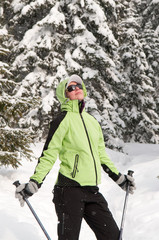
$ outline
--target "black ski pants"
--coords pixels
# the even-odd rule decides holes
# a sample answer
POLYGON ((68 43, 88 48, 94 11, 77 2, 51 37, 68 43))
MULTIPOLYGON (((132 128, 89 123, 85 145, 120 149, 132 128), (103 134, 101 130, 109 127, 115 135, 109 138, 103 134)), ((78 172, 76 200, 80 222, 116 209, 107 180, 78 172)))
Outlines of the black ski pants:
POLYGON ((81 226, 82 219, 84 218, 87 223, 96 235, 97 240, 118 240, 119 236, 119 230, 115 221, 114 220, 112 215, 108 208, 108 205, 105 199, 102 195, 98 190, 99 189, 94 190, 88 187, 64 187, 54 186, 54 196, 53 200, 58 218, 59 223, 58 224, 58 240, 79 240, 79 234, 81 226))

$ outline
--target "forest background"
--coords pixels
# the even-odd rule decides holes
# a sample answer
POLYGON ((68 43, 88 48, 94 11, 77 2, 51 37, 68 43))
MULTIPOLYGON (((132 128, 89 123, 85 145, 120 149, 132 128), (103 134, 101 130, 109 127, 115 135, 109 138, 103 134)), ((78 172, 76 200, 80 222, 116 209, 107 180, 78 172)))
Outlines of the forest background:
POLYGON ((123 143, 128 142, 150 143, 159 144, 159 0, 58 0, 1 0, 0 5, 0 166, 6 166, 19 167, 23 155, 26 158, 31 159, 30 143, 42 141, 48 133, 49 123, 59 111, 59 104, 54 93, 59 82, 74 73, 80 75, 84 80, 88 93, 86 101, 86 110, 100 122, 103 131, 106 147, 119 151, 123 151, 123 143))

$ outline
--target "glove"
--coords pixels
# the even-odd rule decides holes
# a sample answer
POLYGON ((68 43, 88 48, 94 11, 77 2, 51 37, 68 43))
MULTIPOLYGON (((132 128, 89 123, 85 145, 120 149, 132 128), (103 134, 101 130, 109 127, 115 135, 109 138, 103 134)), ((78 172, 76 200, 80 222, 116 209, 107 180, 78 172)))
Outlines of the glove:
POLYGON ((18 198, 18 199, 20 203, 21 207, 23 207, 25 202, 24 198, 28 198, 38 191, 38 186, 35 182, 31 181, 28 182, 30 183, 22 184, 21 184, 16 188, 15 197, 18 198))
POLYGON ((129 193, 132 194, 134 193, 134 191, 136 188, 135 184, 134 179, 133 177, 129 175, 125 175, 121 174, 119 178, 116 182, 125 192, 127 189, 128 183, 129 185, 129 193))

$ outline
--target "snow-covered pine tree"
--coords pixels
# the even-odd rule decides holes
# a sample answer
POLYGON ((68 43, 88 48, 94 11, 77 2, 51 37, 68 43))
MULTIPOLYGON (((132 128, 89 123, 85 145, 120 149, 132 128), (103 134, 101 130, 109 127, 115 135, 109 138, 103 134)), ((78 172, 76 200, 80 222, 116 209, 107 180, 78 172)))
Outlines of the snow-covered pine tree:
MULTIPOLYGON (((152 113, 152 117, 155 119, 157 118, 158 120, 159 110, 159 59, 159 14, 158 1, 153 0, 149 0, 145 5, 141 0, 141 7, 140 14, 143 16, 141 25, 143 30, 141 33, 143 47, 149 67, 149 70, 147 74, 151 79, 154 87, 155 88, 155 92, 153 95, 153 99, 154 97, 156 107, 152 113)), ((155 127, 156 130, 156 134, 153 136, 154 140, 159 138, 159 125, 157 120, 157 122, 153 120, 153 122, 156 122, 155 126, 153 125, 152 129, 155 127)))
POLYGON ((144 50, 142 35, 140 32, 143 18, 139 17, 141 15, 138 15, 133 2, 127 3, 130 7, 125 14, 124 19, 120 19, 118 23, 118 32, 119 36, 120 46, 118 50, 121 57, 120 62, 120 69, 122 69, 125 76, 124 86, 126 90, 121 92, 125 95, 121 102, 122 109, 125 109, 123 113, 121 110, 122 118, 126 125, 124 136, 124 141, 150 142, 157 143, 159 139, 157 135, 158 130, 159 122, 156 112, 155 94, 156 90, 154 82, 154 78, 151 73, 151 66, 148 62, 144 50))
POLYGON ((15 77, 16 81, 20 82, 20 86, 17 95, 20 97, 39 97, 38 105, 25 115, 21 120, 24 126, 28 125, 36 132, 36 136, 41 137, 43 132, 45 136, 46 136, 50 119, 52 119, 53 114, 58 111, 59 104, 55 96, 55 90, 58 82, 66 76, 65 65, 63 57, 65 45, 67 39, 63 37, 63 35, 65 28, 65 24, 63 18, 63 14, 58 11, 58 3, 55 1, 49 1, 23 1, 23 4, 13 5, 8 6, 8 13, 6 9, 6 17, 11 11, 14 17, 9 21, 11 33, 19 40, 14 42, 14 46, 12 50, 13 55, 12 61, 12 66, 11 70, 15 77))
POLYGON ((30 128, 23 129, 23 128, 19 121, 22 117, 28 110, 28 109, 33 107, 32 100, 29 103, 29 100, 24 98, 19 98, 16 94, 16 90, 19 86, 19 83, 15 82, 13 75, 10 70, 10 65, 8 64, 8 60, 11 50, 12 46, 8 44, 11 37, 5 27, 2 27, 2 21, 0 24, 0 166, 6 166, 10 165, 15 168, 19 166, 22 155, 31 160, 31 156, 30 143, 32 138, 30 128))

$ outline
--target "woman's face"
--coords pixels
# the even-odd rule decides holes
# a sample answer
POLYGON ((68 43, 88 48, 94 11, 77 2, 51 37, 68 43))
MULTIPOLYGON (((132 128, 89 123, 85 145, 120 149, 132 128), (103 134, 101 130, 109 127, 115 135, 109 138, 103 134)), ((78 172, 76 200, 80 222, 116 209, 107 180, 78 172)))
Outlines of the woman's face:
MULTIPOLYGON (((75 88, 76 89, 70 92, 66 90, 66 94, 67 98, 69 98, 71 100, 83 100, 84 98, 84 93, 82 88, 81 90, 78 86, 75 88)), ((76 85, 78 84, 75 82, 69 82, 71 83, 67 86, 76 85)))

